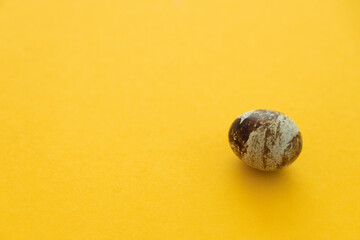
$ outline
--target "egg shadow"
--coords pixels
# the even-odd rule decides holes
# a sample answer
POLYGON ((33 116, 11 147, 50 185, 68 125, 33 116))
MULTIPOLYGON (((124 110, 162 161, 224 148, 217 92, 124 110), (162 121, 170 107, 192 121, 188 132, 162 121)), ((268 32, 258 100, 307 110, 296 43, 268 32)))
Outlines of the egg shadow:
POLYGON ((275 220, 278 223, 286 220, 290 220, 292 211, 295 207, 296 198, 296 183, 294 180, 294 175, 292 170, 287 168, 277 171, 271 172, 267 172, 254 169, 241 162, 234 165, 234 173, 236 184, 239 190, 238 193, 239 200, 244 202, 246 206, 260 222, 266 222, 265 225, 271 226, 275 220))
POLYGON ((287 186, 286 182, 289 182, 291 177, 288 171, 284 170, 280 170, 271 172, 263 171, 252 168, 243 163, 238 163, 235 170, 238 175, 239 179, 248 185, 249 190, 254 190, 256 193, 259 190, 274 190, 279 188, 283 188, 287 186))

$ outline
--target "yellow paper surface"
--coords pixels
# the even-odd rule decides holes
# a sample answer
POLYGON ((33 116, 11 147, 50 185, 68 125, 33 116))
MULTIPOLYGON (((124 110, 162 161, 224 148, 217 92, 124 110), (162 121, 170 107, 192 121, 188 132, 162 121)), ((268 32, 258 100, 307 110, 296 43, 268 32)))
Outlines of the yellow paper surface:
POLYGON ((360 239, 360 1, 333 0, 299 1, 200 1, 170 0, 166 1, 70 0, 55 1, 1 0, 0 5, 0 240, 21 239, 125 239, 248 239, 360 239), (256 108, 268 108, 283 112, 296 121, 302 133, 304 144, 302 153, 295 163, 283 171, 267 174, 247 168, 232 152, 227 141, 228 127, 238 115, 256 108))

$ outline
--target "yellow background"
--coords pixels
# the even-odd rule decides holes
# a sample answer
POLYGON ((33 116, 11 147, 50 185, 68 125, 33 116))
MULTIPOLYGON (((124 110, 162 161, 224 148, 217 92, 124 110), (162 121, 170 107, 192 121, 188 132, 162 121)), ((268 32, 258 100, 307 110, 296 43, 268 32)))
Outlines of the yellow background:
POLYGON ((360 4, 358 0, 280 1, 204 1, 177 0, 161 1, 75 0, 50 1, 0 0, 0 239, 247 239, 360 239, 360 4), (299 159, 291 167, 276 173, 268 174, 249 169, 234 156, 227 142, 227 131, 233 120, 242 113, 257 108, 269 108, 284 112, 296 121, 302 131, 304 146, 299 159))

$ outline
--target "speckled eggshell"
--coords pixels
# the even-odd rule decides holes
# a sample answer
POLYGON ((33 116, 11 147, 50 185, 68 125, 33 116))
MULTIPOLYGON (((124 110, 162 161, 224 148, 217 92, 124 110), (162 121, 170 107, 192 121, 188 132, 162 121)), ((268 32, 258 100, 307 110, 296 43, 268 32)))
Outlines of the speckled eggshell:
POLYGON ((249 166, 260 170, 269 171, 274 171, 282 168, 294 162, 299 155, 302 149, 302 138, 298 127, 294 121, 284 114, 273 110, 254 110, 245 113, 238 117, 233 123, 230 128, 228 137, 231 148, 237 156, 249 166))

